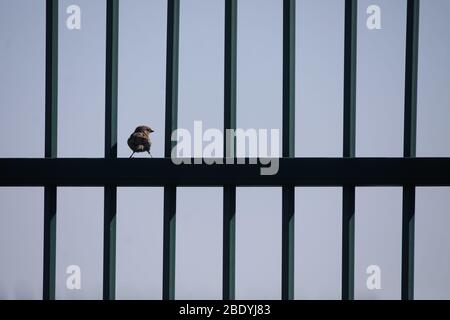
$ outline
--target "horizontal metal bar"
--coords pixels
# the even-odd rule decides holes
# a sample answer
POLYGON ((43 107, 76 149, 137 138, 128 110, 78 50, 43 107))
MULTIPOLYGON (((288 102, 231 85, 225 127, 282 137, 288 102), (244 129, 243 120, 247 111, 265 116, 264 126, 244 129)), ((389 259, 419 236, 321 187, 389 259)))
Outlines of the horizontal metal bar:
POLYGON ((426 186, 450 186, 450 158, 279 158, 279 172, 275 175, 261 175, 261 168, 266 167, 259 163, 253 164, 237 164, 187 164, 175 165, 170 158, 125 159, 81 159, 61 158, 59 159, 0 159, 0 186, 42 186, 47 185, 70 186, 102 186, 112 184, 119 186, 159 186, 168 185, 191 186, 220 186, 230 184, 244 186, 280 186, 284 185, 305 186, 341 186, 345 185, 368 186, 401 186, 405 185, 426 186))

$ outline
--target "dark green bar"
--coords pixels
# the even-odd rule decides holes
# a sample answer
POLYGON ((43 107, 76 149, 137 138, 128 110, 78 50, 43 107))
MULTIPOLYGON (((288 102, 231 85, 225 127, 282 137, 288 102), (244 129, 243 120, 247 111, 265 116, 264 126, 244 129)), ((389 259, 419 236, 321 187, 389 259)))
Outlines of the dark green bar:
POLYGON ((223 300, 235 300, 235 243, 236 241, 235 224, 236 196, 236 186, 225 186, 223 189, 223 195, 224 199, 223 206, 223 300))
POLYGON ((179 26, 180 4, 180 0, 168 0, 167 25, 167 41, 166 64, 166 97, 165 120, 165 157, 170 159, 172 148, 176 145, 176 141, 171 141, 172 132, 177 129, 178 115, 178 75, 179 53, 179 26))
MULTIPOLYGON (((237 46, 237 0, 225 0, 225 51, 224 55, 225 59, 224 72, 224 130, 236 128, 236 98, 237 46)), ((223 283, 222 294, 224 300, 235 300, 235 219, 236 197, 236 186, 232 185, 226 185, 223 189, 223 283)), ((235 157, 235 146, 234 141, 227 141, 226 135, 224 135, 224 153, 225 157, 235 157)))
POLYGON ((343 152, 343 157, 355 157, 355 135, 356 103, 356 79, 357 57, 357 0, 345 0, 345 15, 344 64, 344 115, 343 152))
POLYGON ((176 236, 176 186, 166 186, 164 189, 164 206, 163 239, 163 300, 175 300, 175 280, 176 236))
POLYGON ((57 158, 57 124, 58 84, 58 0, 47 0, 46 5, 46 69, 45 92, 45 104, 46 108, 45 115, 45 158, 57 158))
MULTIPOLYGON (((404 141, 404 157, 411 158, 416 157, 416 138, 417 116, 417 88, 418 66, 419 25, 420 0, 408 0, 407 5, 406 47, 405 84, 404 141)), ((402 229, 402 289, 401 296, 403 300, 414 300, 414 261, 415 197, 415 187, 411 185, 405 185, 403 189, 403 206, 402 229)))
POLYGON ((402 228, 402 287, 401 296, 402 300, 414 300, 414 245, 415 223, 415 187, 411 186, 403 187, 403 205, 402 228))
MULTIPOLYGON (((106 6, 106 64, 105 95, 105 159, 113 159, 117 158, 117 106, 118 86, 118 39, 119 17, 119 0, 108 0, 106 6)), ((107 184, 104 189, 104 224, 103 263, 103 300, 115 300, 115 295, 116 242, 116 198, 117 189, 115 184, 107 184)))
MULTIPOLYGON (((170 158, 172 149, 175 145, 177 141, 171 141, 172 132, 177 129, 178 93, 178 74, 179 52, 179 30, 180 0, 168 0, 167 25, 167 42, 166 65, 166 93, 165 126, 165 157, 170 158)), ((176 219, 176 185, 166 185, 164 189, 164 219, 163 260, 163 291, 162 295, 164 300, 173 300, 175 297, 175 263, 176 219)))
POLYGON ((295 12, 295 0, 284 0, 283 5, 283 157, 295 157, 295 50, 295 29, 296 25, 295 12))
POLYGON ((43 269, 43 300, 53 300, 55 299, 56 255, 56 235, 57 225, 56 212, 57 190, 56 186, 46 186, 44 190, 44 251, 43 260, 44 264, 43 269))
MULTIPOLYGON (((57 125, 58 69, 58 0, 46 0, 46 68, 45 91, 45 158, 57 158, 57 125)), ((57 190, 56 185, 46 185, 44 191, 44 234, 43 257, 43 300, 55 299, 55 275, 56 253, 56 212, 57 190)))
POLYGON ((294 300, 294 235, 294 226, 295 186, 283 186, 282 191, 282 300, 294 300))
POLYGON ((416 157, 416 138, 417 116, 417 89, 418 67, 418 56, 419 34, 419 20, 420 0, 408 0, 407 7, 406 47, 405 72, 405 96, 404 129, 404 157, 416 157))
POLYGON ((354 259, 355 237, 355 217, 354 213, 355 207, 355 186, 343 186, 343 209, 342 232, 342 300, 350 300, 354 299, 354 259))
MULTIPOLYGON (((237 66, 237 0, 225 0, 225 52, 224 81, 224 129, 236 129, 236 88, 237 66)), ((228 155, 224 153, 226 157, 232 154, 228 155)), ((226 144, 224 144, 226 152, 226 144)))
MULTIPOLYGON (((344 65, 344 117, 343 121, 344 125, 343 140, 343 157, 347 158, 351 158, 355 157, 355 125, 356 103, 356 78, 357 56, 357 0, 345 0, 345 12, 344 65)), ((354 214, 355 186, 348 185, 343 187, 343 214, 342 255, 342 299, 346 300, 350 300, 354 299, 354 235, 355 231, 354 226, 354 214)))
POLYGON ((114 300, 115 298, 116 252, 116 210, 117 188, 114 186, 106 186, 104 189, 104 224, 103 228, 104 232, 103 237, 103 241, 104 245, 103 250, 103 300, 114 300))
MULTIPOLYGON (((295 156, 295 50, 295 41, 296 15, 295 0, 284 0, 283 3, 283 143, 283 157, 287 158, 291 158, 295 156)), ((290 300, 294 299, 294 220, 295 190, 295 186, 283 186, 282 191, 282 300, 290 300)))
POLYGON ((105 150, 105 158, 117 158, 117 109, 118 87, 118 39, 119 17, 119 4, 118 0, 107 0, 106 19, 106 75, 105 84, 106 88, 105 97, 105 150))

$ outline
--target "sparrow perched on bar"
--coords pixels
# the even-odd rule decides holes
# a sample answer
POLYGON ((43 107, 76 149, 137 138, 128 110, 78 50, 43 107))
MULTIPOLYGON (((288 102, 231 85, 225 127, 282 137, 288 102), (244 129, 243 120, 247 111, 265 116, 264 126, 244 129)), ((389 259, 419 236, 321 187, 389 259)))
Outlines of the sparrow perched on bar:
POLYGON ((150 127, 143 125, 141 125, 136 128, 127 141, 128 145, 133 152, 130 158, 132 158, 135 153, 147 152, 152 157, 150 150, 151 146, 150 133, 155 132, 150 127))

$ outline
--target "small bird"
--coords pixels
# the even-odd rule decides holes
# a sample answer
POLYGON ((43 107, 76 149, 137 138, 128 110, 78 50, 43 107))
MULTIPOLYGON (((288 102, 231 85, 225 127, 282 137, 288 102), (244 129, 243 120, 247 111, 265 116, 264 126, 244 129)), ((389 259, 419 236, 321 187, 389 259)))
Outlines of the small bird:
POLYGON ((150 127, 143 125, 141 125, 136 128, 127 141, 128 145, 133 152, 130 158, 132 158, 135 153, 147 152, 152 157, 150 150, 151 146, 150 133, 155 132, 150 127))

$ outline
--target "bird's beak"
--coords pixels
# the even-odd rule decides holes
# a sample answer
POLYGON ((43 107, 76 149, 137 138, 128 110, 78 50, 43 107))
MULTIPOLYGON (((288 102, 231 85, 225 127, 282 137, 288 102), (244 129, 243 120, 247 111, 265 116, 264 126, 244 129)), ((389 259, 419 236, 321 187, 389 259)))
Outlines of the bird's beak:
POLYGON ((155 131, 151 129, 150 131, 151 133, 155 132, 155 131))

